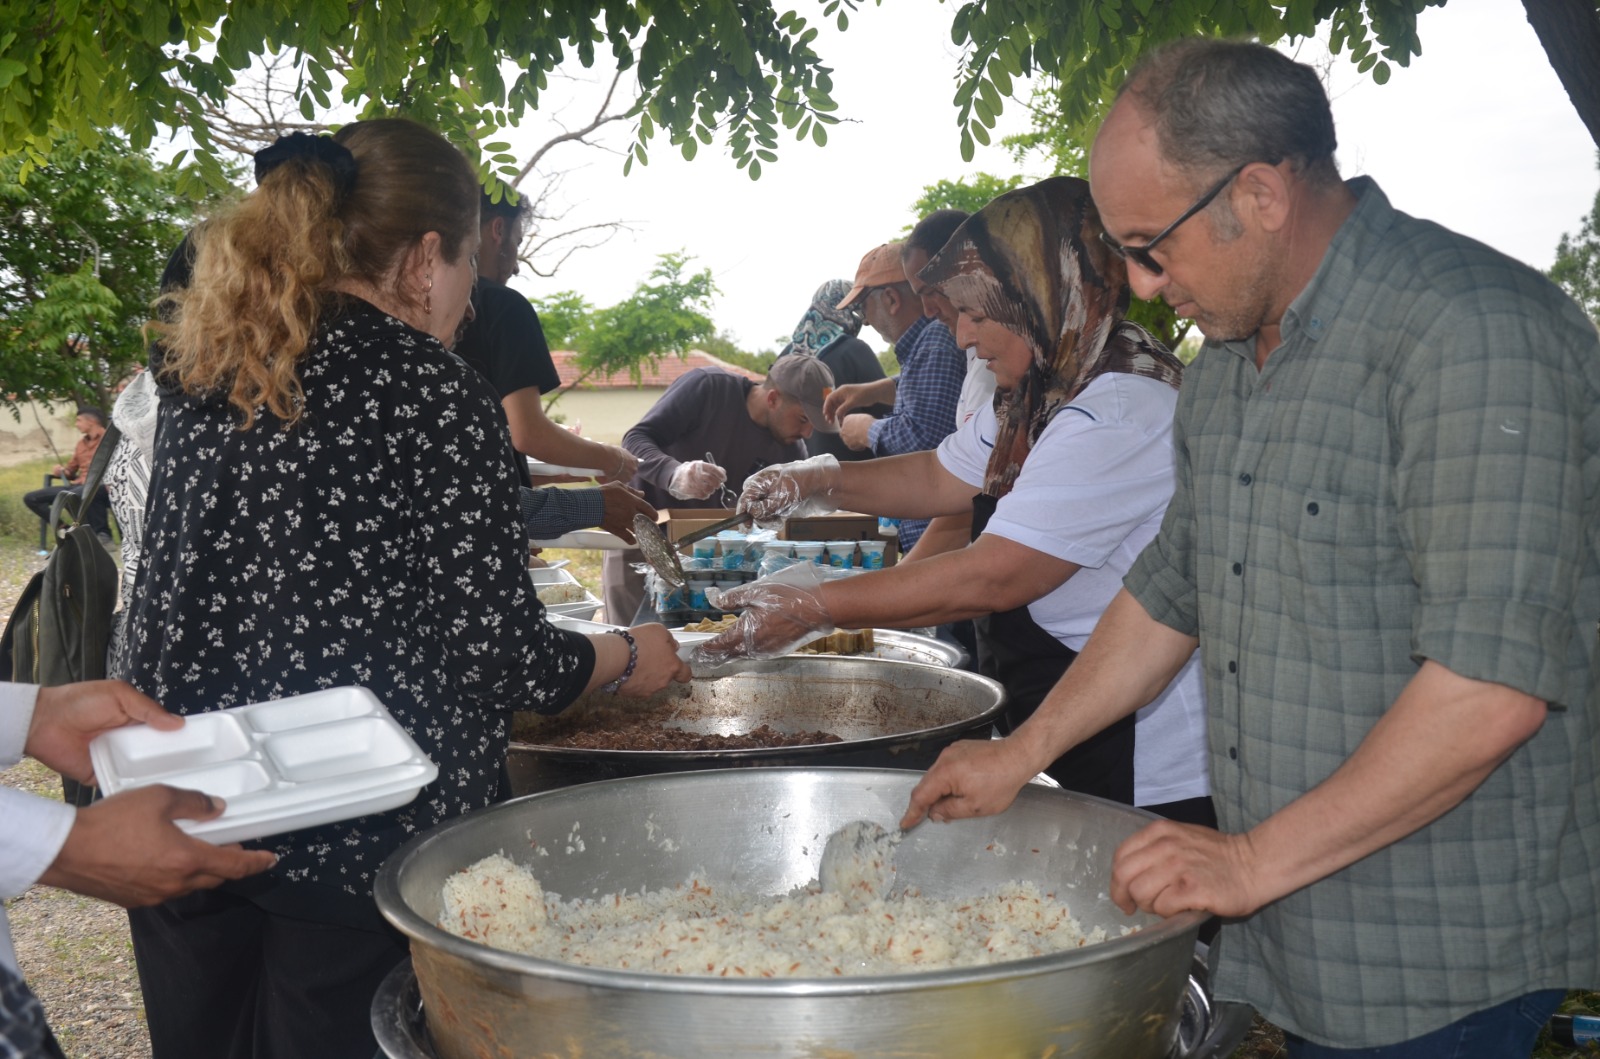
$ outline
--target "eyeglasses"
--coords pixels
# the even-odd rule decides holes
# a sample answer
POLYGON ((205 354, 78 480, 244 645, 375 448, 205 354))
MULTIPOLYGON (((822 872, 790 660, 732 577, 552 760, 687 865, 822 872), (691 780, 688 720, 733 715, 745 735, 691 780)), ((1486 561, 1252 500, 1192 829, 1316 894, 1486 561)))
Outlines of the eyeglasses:
POLYGON ((1245 163, 1232 170, 1191 205, 1173 222, 1147 242, 1139 246, 1123 246, 1103 230, 1099 235, 1104 245, 1120 258, 1132 261, 1151 274, 1158 276, 1164 274, 1164 268, 1149 252, 1189 219, 1213 201, 1231 181, 1235 179, 1249 163, 1245 163))

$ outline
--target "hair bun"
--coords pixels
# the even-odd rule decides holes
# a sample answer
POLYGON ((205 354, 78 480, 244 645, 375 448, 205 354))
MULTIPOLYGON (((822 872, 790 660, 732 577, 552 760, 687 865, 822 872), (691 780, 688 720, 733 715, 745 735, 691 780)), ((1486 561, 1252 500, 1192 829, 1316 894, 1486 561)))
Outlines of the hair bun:
POLYGON ((271 172, 292 158, 325 164, 332 172, 337 195, 340 200, 348 196, 355 182, 357 163, 350 150, 327 135, 313 135, 297 132, 279 138, 270 146, 253 154, 255 177, 258 185, 271 172))

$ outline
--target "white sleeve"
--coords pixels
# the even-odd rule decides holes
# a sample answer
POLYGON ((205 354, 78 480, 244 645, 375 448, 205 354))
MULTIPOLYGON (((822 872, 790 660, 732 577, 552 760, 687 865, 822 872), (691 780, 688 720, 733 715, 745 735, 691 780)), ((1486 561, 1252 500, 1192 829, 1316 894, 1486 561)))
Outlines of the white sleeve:
POLYGON ((1131 533, 1162 513, 1175 486, 1175 467, 1171 439, 1171 418, 1177 392, 1163 383, 1118 373, 1100 376, 1073 402, 1055 416, 1031 451, 1011 492, 1001 499, 986 531, 1085 568, 1100 568, 1128 539, 1131 533))
POLYGON ((25 751, 26 736, 32 720, 38 689, 35 685, 0 682, 0 768, 10 767, 20 761, 25 751))
POLYGON ((992 407, 982 407, 965 423, 942 440, 936 451, 941 467, 965 483, 981 490, 990 456, 993 450, 997 428, 996 418, 992 407))
MULTIPOLYGON (((7 787, 0 787, 0 897, 16 896, 33 884, 57 856, 75 819, 75 810, 65 804, 7 787)), ((13 765, 22 754, 37 695, 37 687, 0 682, 0 764, 13 765)))

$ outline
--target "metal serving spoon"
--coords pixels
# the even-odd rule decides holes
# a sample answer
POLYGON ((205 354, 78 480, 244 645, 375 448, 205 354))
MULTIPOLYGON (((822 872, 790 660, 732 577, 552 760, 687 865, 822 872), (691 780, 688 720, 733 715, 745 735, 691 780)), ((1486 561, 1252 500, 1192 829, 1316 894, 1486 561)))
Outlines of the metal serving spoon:
POLYGON ((824 893, 838 893, 848 898, 867 900, 886 898, 891 890, 896 870, 893 849, 905 836, 899 828, 891 832, 873 821, 857 820, 844 825, 829 836, 819 865, 818 880, 824 893))
MULTIPOLYGON (((673 588, 680 589, 687 585, 678 550, 661 532, 657 524, 643 513, 634 516, 633 529, 638 545, 645 558, 660 577, 673 588)), ((678 547, 712 536, 721 531, 750 521, 751 517, 748 513, 740 513, 688 534, 678 540, 678 547)))

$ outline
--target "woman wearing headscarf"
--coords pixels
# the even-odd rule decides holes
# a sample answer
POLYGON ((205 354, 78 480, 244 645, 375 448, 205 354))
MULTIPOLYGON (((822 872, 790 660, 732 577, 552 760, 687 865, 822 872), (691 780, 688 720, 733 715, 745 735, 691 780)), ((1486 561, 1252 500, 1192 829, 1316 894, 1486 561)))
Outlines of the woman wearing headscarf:
POLYGON ((152 373, 162 393, 153 438, 144 543, 124 649, 130 682, 178 714, 192 714, 351 684, 370 688, 440 769, 437 780, 405 807, 274 836, 260 843, 279 858, 268 874, 129 913, 154 1054, 170 1059, 370 1059, 375 1049, 369 1004, 383 976, 408 954, 405 939, 380 918, 371 887, 384 858, 420 831, 496 801, 510 710, 558 711, 590 687, 643 695, 688 675, 665 628, 650 625, 586 638, 549 625, 528 579, 513 454, 498 404, 486 383, 448 351, 467 312, 474 278, 480 189, 473 166, 441 136, 408 120, 384 119, 347 124, 334 137, 288 136, 257 156, 258 189, 195 231, 192 283, 168 295, 152 373))
MULTIPOLYGON (((975 348, 997 378, 997 400, 934 450, 843 467, 824 457, 767 469, 747 482, 739 505, 762 521, 841 508, 904 518, 973 512, 974 538, 969 547, 882 571, 825 581, 804 565, 725 594, 724 605, 747 608, 734 629, 703 646, 696 662, 714 663, 741 656, 770 656, 833 627, 924 626, 967 618, 978 619, 982 669, 1007 687, 1009 705, 1001 727, 1009 732, 1027 718, 1071 663, 1141 549, 1155 535, 1175 484, 1170 428, 1182 366, 1167 350, 1123 316, 1129 300, 1124 264, 1104 247, 1086 181, 1056 177, 1000 197, 965 222, 918 276, 943 290, 958 310, 957 342, 975 348)), ((1134 718, 1077 747, 1046 770, 1064 786, 1196 822, 1212 822, 1204 741, 1204 701, 1196 658, 1164 694, 1134 718)))
MULTIPOLYGON (((850 281, 833 278, 820 285, 780 355, 814 355, 830 368, 836 388, 851 383, 864 383, 885 379, 885 372, 868 345, 858 337, 863 321, 860 305, 841 310, 837 305, 851 289, 850 281)), ((806 441, 809 452, 831 454, 840 461, 858 461, 872 459, 870 450, 852 450, 841 441, 837 433, 819 431, 806 441)), ((865 410, 876 416, 888 415, 892 410, 891 405, 875 405, 865 410)))

